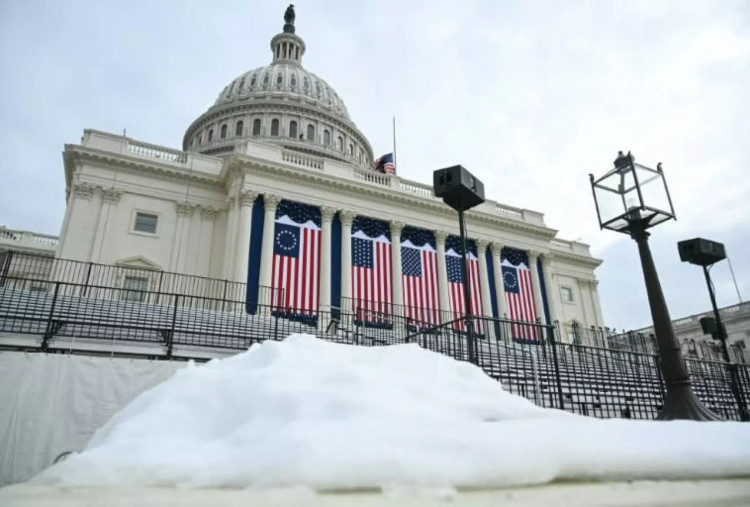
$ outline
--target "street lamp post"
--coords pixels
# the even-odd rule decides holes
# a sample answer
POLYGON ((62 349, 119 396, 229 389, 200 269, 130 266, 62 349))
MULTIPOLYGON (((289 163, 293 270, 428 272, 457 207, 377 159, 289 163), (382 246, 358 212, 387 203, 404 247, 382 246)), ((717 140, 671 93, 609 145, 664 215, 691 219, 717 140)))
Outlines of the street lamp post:
POLYGON ((469 275, 464 212, 484 202, 484 184, 461 165, 457 165, 434 171, 433 176, 433 190, 436 197, 441 197, 445 203, 458 212, 462 262, 463 293, 467 334, 467 349, 469 361, 474 364, 478 364, 478 355, 475 338, 473 331, 473 316, 471 312, 471 301, 469 285, 470 281, 469 275))
POLYGON ((700 402, 693 392, 679 343, 676 338, 648 242, 647 229, 676 217, 660 163, 655 170, 635 163, 632 155, 619 152, 613 168, 597 180, 591 173, 590 177, 600 228, 628 234, 637 243, 660 357, 659 362, 666 388, 666 393, 663 407, 657 416, 658 420, 686 419, 705 421, 721 419, 700 402))

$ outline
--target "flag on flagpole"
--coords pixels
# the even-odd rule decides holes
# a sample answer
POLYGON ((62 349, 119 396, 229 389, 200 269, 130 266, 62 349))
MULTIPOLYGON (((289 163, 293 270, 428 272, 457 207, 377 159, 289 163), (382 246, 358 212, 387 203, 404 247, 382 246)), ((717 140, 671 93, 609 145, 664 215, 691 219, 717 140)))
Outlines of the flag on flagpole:
MULTIPOLYGON (((464 298, 462 259, 460 253, 460 238, 451 236, 446 241, 446 262, 449 290, 449 301, 454 320, 464 316, 466 312, 464 298)), ((482 317, 482 305, 478 258, 476 254, 476 248, 472 241, 467 240, 467 249, 469 284, 471 307, 471 315, 482 317)), ((479 333, 483 333, 482 321, 474 321, 478 323, 473 330, 479 333)), ((457 329, 466 330, 465 322, 461 321, 457 329)))
POLYGON ((374 160, 373 165, 374 170, 382 173, 389 174, 395 174, 395 169, 394 158, 393 153, 389 153, 379 157, 374 160))
POLYGON ((421 327, 439 324, 439 294, 437 260, 434 235, 429 231, 406 226, 402 232, 401 239, 402 289, 405 315, 411 322, 418 323, 421 327))
POLYGON ((276 212, 272 266, 272 304, 274 312, 291 316, 316 316, 318 308, 321 237, 321 217, 319 208, 285 200, 280 203, 276 212))
MULTIPOLYGON (((535 307, 532 279, 528 264, 529 264, 528 255, 524 251, 508 248, 503 248, 501 258, 501 265, 506 307, 511 320, 536 323, 537 311, 535 307)), ((511 332, 514 338, 525 340, 539 340, 539 330, 534 326, 511 324, 511 332)))
POLYGON ((392 312, 392 279, 390 231, 387 223, 359 216, 352 223, 352 293, 355 317, 360 322, 383 324, 390 324, 390 316, 392 312))

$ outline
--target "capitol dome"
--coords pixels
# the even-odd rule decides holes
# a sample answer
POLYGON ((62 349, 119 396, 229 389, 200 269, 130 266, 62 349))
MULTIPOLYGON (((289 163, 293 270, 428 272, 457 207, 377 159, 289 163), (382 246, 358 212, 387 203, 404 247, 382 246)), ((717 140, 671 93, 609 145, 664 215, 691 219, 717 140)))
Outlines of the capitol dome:
POLYGON ((227 156, 233 153, 236 145, 248 139, 254 139, 281 145, 287 148, 347 162, 360 166, 369 166, 374 157, 368 141, 351 120, 345 104, 333 88, 325 81, 302 67, 301 61, 306 49, 304 41, 295 33, 293 8, 286 11, 284 30, 271 39, 272 63, 246 72, 232 80, 221 92, 213 105, 189 126, 183 140, 183 149, 218 156, 227 156))

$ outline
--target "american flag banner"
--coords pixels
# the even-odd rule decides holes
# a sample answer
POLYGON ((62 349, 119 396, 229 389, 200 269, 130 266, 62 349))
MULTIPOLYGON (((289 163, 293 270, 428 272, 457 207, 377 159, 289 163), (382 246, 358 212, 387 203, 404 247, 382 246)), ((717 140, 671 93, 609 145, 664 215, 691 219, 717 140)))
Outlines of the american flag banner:
POLYGON ((321 241, 321 214, 319 208, 286 200, 282 200, 277 208, 275 223, 272 269, 272 306, 275 313, 284 315, 309 317, 317 315, 319 300, 319 288, 321 241))
POLYGON ((402 232, 401 239, 402 289, 405 315, 409 320, 422 326, 427 325, 436 325, 440 323, 439 314, 439 292, 437 258, 435 238, 432 232, 412 227, 405 227, 402 232))
POLYGON ((387 174, 395 174, 395 167, 393 153, 389 153, 383 155, 379 157, 374 160, 373 165, 374 170, 387 174))
POLYGON ((352 223, 352 287, 353 309, 357 320, 361 322, 384 324, 390 324, 390 319, 392 299, 392 279, 390 231, 387 223, 369 218, 358 216, 352 223))
MULTIPOLYGON (((465 312, 462 263, 460 237, 449 236, 446 241, 446 262, 449 290, 449 301, 454 320, 464 316, 465 312)), ((467 240, 468 271, 470 283, 471 315, 482 316, 482 305, 479 266, 476 247, 472 240, 467 240)), ((481 321, 476 321, 478 325, 473 329, 477 332, 483 333, 483 326, 481 321)), ((458 329, 465 330, 465 324, 462 320, 458 329)))
MULTIPOLYGON (((501 255, 501 265, 506 307, 508 311, 508 315, 511 320, 535 323, 537 314, 535 307, 532 281, 527 252, 509 248, 503 248, 501 255)), ((511 325, 511 332, 514 338, 525 340, 539 340, 539 332, 534 326, 511 325)))

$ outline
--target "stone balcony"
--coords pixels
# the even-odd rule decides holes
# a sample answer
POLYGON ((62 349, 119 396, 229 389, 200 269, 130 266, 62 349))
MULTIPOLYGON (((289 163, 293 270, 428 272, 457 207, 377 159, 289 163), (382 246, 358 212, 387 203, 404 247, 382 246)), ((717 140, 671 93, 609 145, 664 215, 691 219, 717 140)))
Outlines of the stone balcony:
POLYGON ((49 235, 20 230, 15 230, 9 229, 0 225, 0 251, 9 250, 20 251, 50 255, 54 255, 58 244, 58 237, 49 235))

